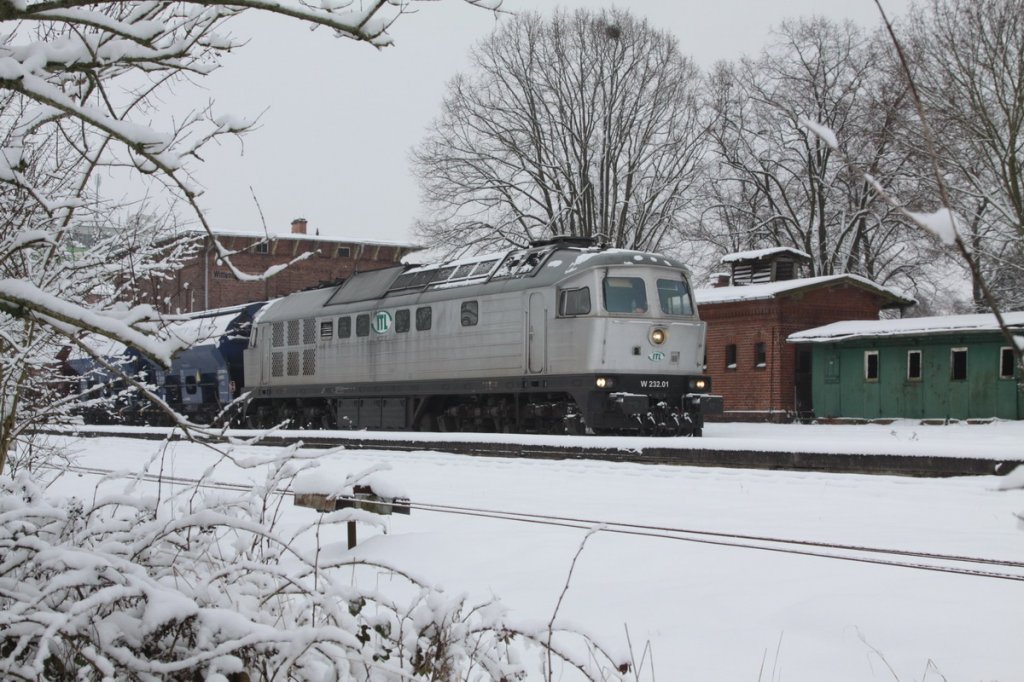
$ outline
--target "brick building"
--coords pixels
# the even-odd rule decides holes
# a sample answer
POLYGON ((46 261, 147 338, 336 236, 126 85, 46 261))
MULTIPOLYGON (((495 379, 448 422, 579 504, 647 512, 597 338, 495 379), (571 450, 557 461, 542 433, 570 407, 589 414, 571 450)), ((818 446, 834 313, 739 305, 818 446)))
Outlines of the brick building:
POLYGON ((275 298, 298 291, 346 279, 353 273, 393 266, 401 261, 402 257, 419 247, 408 244, 361 242, 307 234, 307 220, 299 219, 292 222, 291 234, 267 236, 261 233, 216 232, 217 239, 224 248, 236 254, 230 259, 240 271, 250 274, 261 274, 271 267, 285 264, 307 252, 314 254, 295 263, 264 281, 238 281, 218 257, 210 236, 202 231, 197 231, 198 250, 173 279, 154 283, 152 295, 159 308, 166 312, 192 312, 275 298))
POLYGON ((715 275, 713 287, 694 290, 701 317, 707 324, 706 365, 715 392, 725 397, 724 419, 736 421, 784 421, 811 411, 811 352, 786 342, 789 334, 843 320, 877 320, 883 309, 904 308, 915 302, 857 275, 799 277, 802 266, 810 259, 807 255, 794 249, 778 248, 732 254, 722 259, 733 271, 715 275))

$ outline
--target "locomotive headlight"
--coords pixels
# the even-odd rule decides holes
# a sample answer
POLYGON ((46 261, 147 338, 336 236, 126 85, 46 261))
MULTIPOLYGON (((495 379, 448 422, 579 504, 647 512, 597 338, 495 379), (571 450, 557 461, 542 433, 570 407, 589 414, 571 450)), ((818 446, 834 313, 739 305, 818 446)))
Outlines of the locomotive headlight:
POLYGON ((698 390, 703 390, 707 388, 708 383, 706 379, 701 378, 699 379, 691 379, 690 382, 691 389, 698 390))
POLYGON ((665 330, 660 328, 656 328, 651 331, 650 335, 650 339, 652 343, 656 345, 660 345, 664 343, 667 338, 667 334, 665 330))
POLYGON ((611 378, 601 377, 597 377, 595 381, 596 388, 603 389, 610 388, 613 386, 613 382, 611 378))

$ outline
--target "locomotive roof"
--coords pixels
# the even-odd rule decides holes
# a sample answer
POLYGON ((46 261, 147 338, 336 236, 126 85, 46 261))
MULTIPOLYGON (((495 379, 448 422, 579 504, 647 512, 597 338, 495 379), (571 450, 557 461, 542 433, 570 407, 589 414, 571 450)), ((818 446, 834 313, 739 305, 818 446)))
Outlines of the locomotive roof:
POLYGON ((435 291, 438 299, 447 298, 446 290, 473 287, 475 293, 520 290, 551 285, 584 268, 603 267, 617 265, 649 265, 673 268, 689 273, 688 268, 679 260, 665 255, 621 249, 571 246, 556 242, 518 250, 412 267, 399 267, 356 273, 340 286, 296 293, 272 302, 259 318, 260 323, 306 318, 332 312, 326 308, 380 299, 383 306, 396 305, 390 300, 412 294, 418 295, 435 291))

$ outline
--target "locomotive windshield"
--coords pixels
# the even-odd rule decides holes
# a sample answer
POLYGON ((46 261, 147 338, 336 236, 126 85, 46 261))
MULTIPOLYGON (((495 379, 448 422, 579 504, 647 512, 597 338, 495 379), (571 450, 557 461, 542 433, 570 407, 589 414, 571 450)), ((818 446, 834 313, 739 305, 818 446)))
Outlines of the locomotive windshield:
POLYGON ((605 277, 603 289, 605 309, 611 313, 629 313, 634 314, 645 313, 648 308, 645 283, 643 279, 634 277, 605 277))
POLYGON ((679 316, 690 316, 694 314, 691 296, 685 280, 657 279, 658 295, 662 313, 666 315, 679 316))

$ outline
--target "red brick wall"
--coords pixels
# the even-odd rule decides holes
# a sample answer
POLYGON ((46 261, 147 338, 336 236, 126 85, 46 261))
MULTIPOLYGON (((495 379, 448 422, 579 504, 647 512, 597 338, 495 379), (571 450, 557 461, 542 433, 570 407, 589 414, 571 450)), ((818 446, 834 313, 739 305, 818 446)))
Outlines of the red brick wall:
POLYGON ((812 290, 782 295, 772 299, 701 304, 699 308, 700 316, 707 324, 707 372, 712 378, 713 392, 724 396, 726 420, 786 420, 795 410, 795 394, 796 346, 786 343, 786 338, 794 332, 844 320, 877 319, 883 302, 881 298, 861 288, 844 283, 812 290), (764 341, 766 352, 766 367, 754 367, 755 345, 764 341), (726 369, 726 346, 736 344, 736 369, 726 369))
POLYGON ((350 276, 353 272, 377 269, 396 265, 411 248, 400 246, 321 241, 314 236, 305 239, 283 238, 267 243, 267 253, 255 253, 254 246, 260 239, 244 236, 220 236, 220 243, 229 251, 238 251, 231 259, 236 268, 247 274, 260 274, 273 266, 286 263, 306 252, 318 251, 264 281, 247 282, 235 279, 228 267, 220 262, 207 237, 198 253, 170 280, 156 283, 150 295, 159 309, 168 313, 197 311, 274 298, 350 276), (339 254, 339 247, 348 248, 348 256, 339 254))

